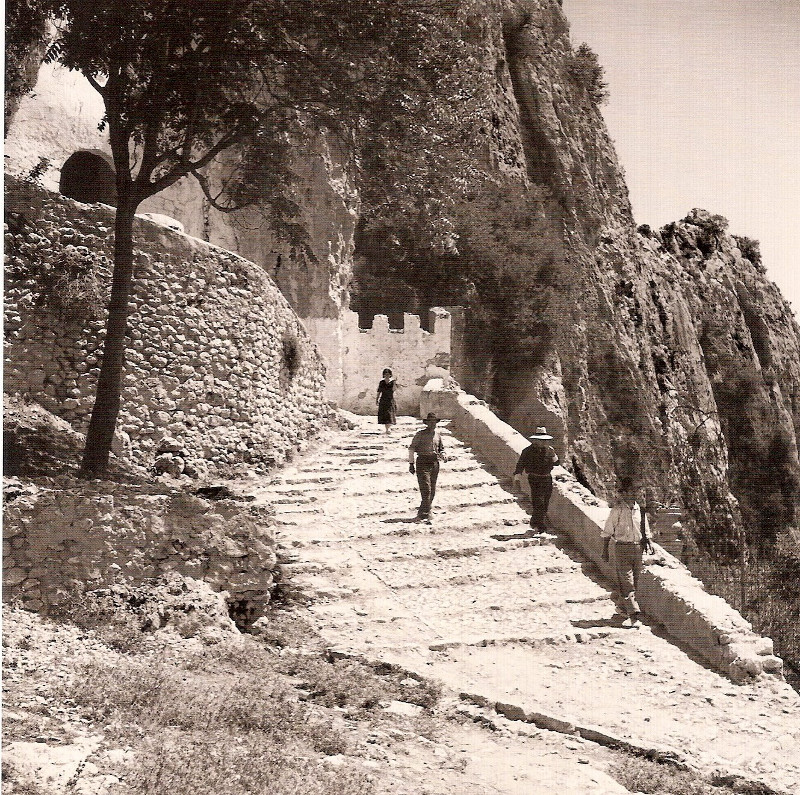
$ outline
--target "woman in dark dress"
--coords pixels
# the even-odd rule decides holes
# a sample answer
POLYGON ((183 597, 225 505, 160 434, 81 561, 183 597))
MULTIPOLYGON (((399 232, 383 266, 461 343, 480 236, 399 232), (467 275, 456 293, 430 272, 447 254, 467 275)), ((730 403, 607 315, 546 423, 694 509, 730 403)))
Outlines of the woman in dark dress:
POLYGON ((376 401, 378 408, 378 423, 385 425, 386 433, 390 433, 391 426, 396 424, 396 403, 394 395, 395 388, 399 386, 393 376, 391 369, 387 368, 383 370, 383 376, 379 383, 377 388, 376 401))

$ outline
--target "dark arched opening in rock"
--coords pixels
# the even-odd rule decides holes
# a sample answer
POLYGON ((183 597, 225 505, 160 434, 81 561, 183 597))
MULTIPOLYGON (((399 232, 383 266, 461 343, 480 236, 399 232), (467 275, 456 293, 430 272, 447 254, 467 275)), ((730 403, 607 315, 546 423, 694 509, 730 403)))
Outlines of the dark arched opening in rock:
POLYGON ((62 167, 59 188, 61 194, 79 201, 88 203, 101 202, 113 206, 117 204, 115 173, 113 167, 104 155, 88 151, 79 151, 70 156, 62 167))

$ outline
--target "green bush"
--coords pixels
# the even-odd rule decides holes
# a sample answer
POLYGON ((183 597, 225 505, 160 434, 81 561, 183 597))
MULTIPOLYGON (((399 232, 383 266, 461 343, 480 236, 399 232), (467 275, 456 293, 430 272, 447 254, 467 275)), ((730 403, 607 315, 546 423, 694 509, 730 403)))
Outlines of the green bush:
POLYGON ((567 63, 568 73, 575 83, 584 90, 595 104, 600 104, 606 101, 609 95, 607 84, 604 79, 604 68, 600 65, 598 56, 587 43, 582 43, 572 54, 567 63))
POLYGON ((743 257, 747 259, 763 273, 766 270, 762 268, 762 258, 759 241, 745 236, 738 236, 734 235, 733 237, 743 257))

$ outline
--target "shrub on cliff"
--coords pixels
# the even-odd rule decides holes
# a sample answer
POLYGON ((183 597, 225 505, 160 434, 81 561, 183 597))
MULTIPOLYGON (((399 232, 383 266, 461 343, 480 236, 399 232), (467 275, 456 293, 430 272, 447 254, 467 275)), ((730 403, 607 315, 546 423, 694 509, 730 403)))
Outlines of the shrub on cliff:
POLYGON ((584 90, 595 104, 601 104, 609 98, 608 86, 604 79, 604 68, 600 65, 598 56, 587 43, 582 43, 572 54, 567 62, 568 73, 575 83, 584 90))
POLYGON ((733 238, 743 257, 749 260, 761 273, 765 273, 766 269, 762 265, 762 258, 759 241, 745 236, 740 236, 734 235, 733 238))

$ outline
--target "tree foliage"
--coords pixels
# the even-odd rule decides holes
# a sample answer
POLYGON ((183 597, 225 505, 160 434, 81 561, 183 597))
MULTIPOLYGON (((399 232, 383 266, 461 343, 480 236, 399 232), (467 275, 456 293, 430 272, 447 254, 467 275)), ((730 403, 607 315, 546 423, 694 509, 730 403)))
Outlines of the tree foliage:
POLYGON ((5 51, 5 118, 7 130, 14 111, 19 101, 32 87, 46 41, 47 22, 51 7, 49 0, 9 0, 6 4, 5 51))
POLYGON ((335 0, 129 0, 55 0, 60 29, 47 57, 82 73, 104 100, 105 116, 116 172, 118 202, 115 233, 115 264, 104 353, 95 407, 89 429, 83 467, 90 473, 106 467, 119 405, 128 301, 132 282, 132 218, 140 202, 189 175, 197 179, 213 206, 228 211, 257 202, 267 205, 278 226, 297 235, 296 206, 291 197, 291 150, 321 131, 336 137, 353 157, 376 155, 362 142, 376 126, 382 129, 385 154, 391 140, 412 140, 425 132, 418 127, 463 50, 457 33, 458 3, 453 0, 360 0, 344 4, 335 0))
POLYGON ((568 73, 577 84, 584 89, 593 102, 599 105, 609 99, 608 86, 604 78, 604 69, 600 63, 597 55, 587 43, 582 43, 572 55, 568 61, 568 73))

